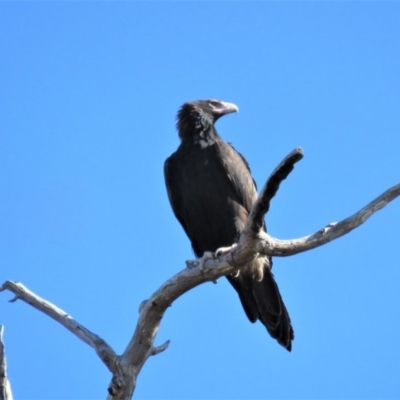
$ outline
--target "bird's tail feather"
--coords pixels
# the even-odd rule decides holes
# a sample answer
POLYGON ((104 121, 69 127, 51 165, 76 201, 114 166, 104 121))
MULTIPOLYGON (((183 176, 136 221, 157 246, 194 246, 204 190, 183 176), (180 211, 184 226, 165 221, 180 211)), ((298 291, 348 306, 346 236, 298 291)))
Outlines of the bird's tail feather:
POLYGON ((278 286, 269 268, 265 268, 264 273, 264 278, 260 282, 253 280, 252 284, 253 294, 258 307, 259 315, 258 317, 272 337, 276 339, 279 343, 289 351, 291 351, 291 343, 294 338, 294 333, 288 312, 280 294, 278 286))
POLYGON ((259 319, 266 328, 270 335, 289 351, 291 351, 291 343, 294 338, 294 333, 288 312, 280 294, 279 290, 272 273, 269 267, 265 266, 263 279, 260 282, 254 279, 249 271, 241 271, 237 277, 227 277, 238 293, 240 299, 247 316, 252 323, 259 319))

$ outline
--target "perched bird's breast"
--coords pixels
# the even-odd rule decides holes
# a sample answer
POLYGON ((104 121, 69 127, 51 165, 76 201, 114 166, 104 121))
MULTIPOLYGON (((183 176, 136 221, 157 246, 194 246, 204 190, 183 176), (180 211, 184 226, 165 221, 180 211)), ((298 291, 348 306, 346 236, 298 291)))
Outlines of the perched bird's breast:
POLYGON ((236 208, 239 207, 237 196, 232 186, 231 178, 225 171, 223 162, 218 155, 216 145, 206 147, 194 146, 189 151, 185 151, 179 165, 179 180, 183 189, 180 194, 182 205, 185 215, 186 227, 196 254, 200 256, 206 251, 215 251, 218 247, 229 246, 237 240, 239 229, 236 208))

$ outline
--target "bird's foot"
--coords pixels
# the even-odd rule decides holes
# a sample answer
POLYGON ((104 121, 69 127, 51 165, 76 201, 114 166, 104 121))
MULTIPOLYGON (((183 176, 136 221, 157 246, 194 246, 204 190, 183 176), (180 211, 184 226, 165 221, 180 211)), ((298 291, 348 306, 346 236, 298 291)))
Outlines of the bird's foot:
MULTIPOLYGON (((222 247, 216 250, 215 255, 217 259, 218 257, 218 260, 220 256, 223 256, 227 254, 233 250, 237 245, 235 242, 232 246, 226 247, 222 247)), ((240 270, 238 270, 231 274, 232 277, 236 278, 239 276, 240 270)))
MULTIPOLYGON (((204 256, 199 260, 199 268, 203 276, 204 274, 204 273, 207 269, 205 265, 205 263, 209 260, 215 260, 216 258, 216 257, 215 253, 210 252, 206 252, 202 255, 204 256)), ((216 280, 212 280, 212 281, 215 285, 217 282, 216 280)))
POLYGON ((202 255, 204 256, 199 260, 199 268, 202 272, 206 271, 205 263, 209 260, 215 260, 216 257, 214 253, 210 252, 206 252, 202 255))
POLYGON ((218 258, 228 253, 234 249, 237 245, 238 244, 233 244, 232 246, 226 247, 222 247, 217 249, 215 253, 215 257, 218 258))

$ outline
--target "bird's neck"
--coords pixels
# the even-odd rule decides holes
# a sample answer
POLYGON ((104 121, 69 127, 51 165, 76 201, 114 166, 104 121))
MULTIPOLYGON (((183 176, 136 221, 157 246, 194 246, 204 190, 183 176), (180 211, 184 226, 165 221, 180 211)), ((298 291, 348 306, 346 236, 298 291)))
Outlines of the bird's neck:
POLYGON ((203 149, 212 145, 220 139, 220 137, 217 132, 213 124, 203 120, 199 119, 191 120, 191 123, 181 127, 185 129, 183 129, 179 132, 179 136, 180 136, 183 142, 197 146, 203 149))
POLYGON ((216 130, 213 125, 208 127, 204 127, 197 129, 193 132, 193 143, 203 149, 213 145, 214 143, 220 139, 220 138, 216 130))

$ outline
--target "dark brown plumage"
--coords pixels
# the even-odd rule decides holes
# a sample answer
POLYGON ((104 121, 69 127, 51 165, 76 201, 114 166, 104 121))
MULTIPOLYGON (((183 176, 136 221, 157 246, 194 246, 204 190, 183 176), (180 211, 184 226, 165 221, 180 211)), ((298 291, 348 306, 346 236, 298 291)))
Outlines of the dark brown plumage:
MULTIPOLYGON (((248 164, 242 155, 235 150, 232 146, 221 139, 214 126, 217 119, 226 114, 239 111, 235 105, 215 100, 203 100, 185 103, 178 112, 177 127, 181 143, 177 150, 166 160, 164 168, 165 179, 169 198, 174 213, 188 236, 197 257, 201 257, 206 251, 215 252, 218 248, 230 246, 237 241, 254 201, 257 197, 256 186, 252 178, 248 164)), ((245 268, 236 276, 226 276, 237 292, 247 316, 251 322, 260 320, 273 338, 290 351, 294 335, 289 316, 280 294, 278 287, 271 272, 272 260, 266 257, 257 260, 245 268)))

